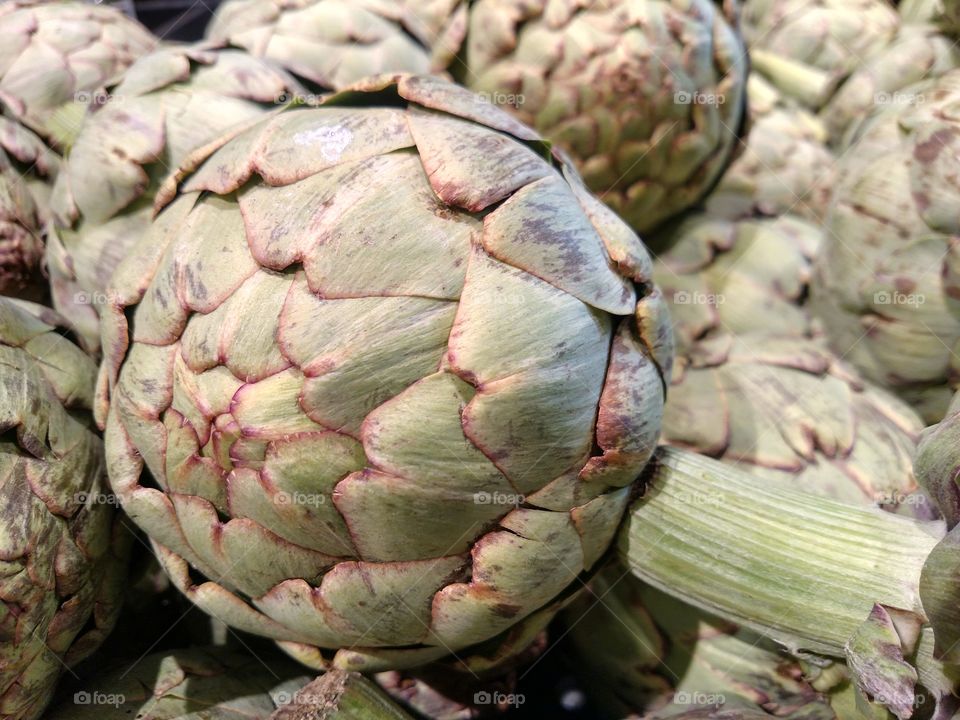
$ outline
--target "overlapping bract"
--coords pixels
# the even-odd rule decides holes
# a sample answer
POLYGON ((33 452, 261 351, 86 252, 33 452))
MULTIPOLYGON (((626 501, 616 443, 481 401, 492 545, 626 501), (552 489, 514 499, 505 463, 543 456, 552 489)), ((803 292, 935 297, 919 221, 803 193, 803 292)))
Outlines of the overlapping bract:
POLYGON ((152 221, 154 196, 163 178, 185 160, 190 152, 259 117, 292 97, 298 87, 292 78, 264 62, 236 50, 222 50, 200 45, 159 49, 134 63, 117 85, 110 87, 105 106, 87 116, 60 173, 53 193, 52 208, 58 228, 50 240, 47 253, 54 305, 72 324, 87 350, 96 351, 99 347, 98 306, 106 302, 105 291, 112 272, 152 221))
POLYGON ((793 486, 852 503, 903 508, 909 514, 930 517, 936 511, 925 505, 923 497, 911 495, 917 486, 912 471, 912 457, 923 422, 905 403, 877 388, 865 384, 818 341, 759 334, 720 337, 699 344, 678 362, 664 415, 663 439, 668 443, 738 464, 739 468, 780 484, 793 486))
POLYGON ((269 59, 322 90, 338 89, 371 75, 393 72, 427 73, 432 69, 430 43, 441 34, 459 0, 266 0, 229 0, 219 5, 207 31, 208 39, 244 49, 255 56, 269 59))
POLYGON ((899 17, 891 5, 884 0, 745 0, 743 11, 743 31, 749 47, 752 65, 785 93, 813 109, 818 109, 828 100, 840 82, 893 39, 899 24, 899 17))
POLYGON ((948 385, 957 379, 960 318, 960 190, 956 159, 960 146, 960 125, 955 108, 960 97, 960 71, 952 71, 933 81, 912 86, 904 94, 906 103, 880 108, 863 122, 839 164, 827 242, 816 264, 812 288, 812 307, 822 320, 833 348, 871 380, 890 388, 915 405, 928 420, 940 419, 952 393, 948 385))
POLYGON ((822 231, 816 225, 794 216, 732 220, 716 215, 698 213, 689 216, 675 227, 655 238, 658 253, 654 268, 654 278, 669 305, 678 347, 681 351, 688 351, 700 340, 720 335, 763 332, 803 337, 813 334, 814 328, 808 311, 804 306, 814 259, 822 242, 822 231))
POLYGON ((0 295, 39 299, 45 292, 45 281, 41 270, 44 248, 45 227, 49 219, 48 206, 50 183, 55 175, 59 164, 59 158, 29 129, 0 115, 0 295))
POLYGON ((3 521, 0 525, 0 627, 0 718, 22 720, 39 717, 62 670, 94 651, 114 623, 119 604, 129 534, 115 523, 115 508, 107 501, 102 442, 88 425, 96 367, 84 353, 61 334, 57 314, 38 306, 0 298, 0 474, 3 521))
POLYGON ((49 3, 21 2, 15 0, 0 7, 0 34, 5 39, 0 52, 0 98, 6 111, 54 145, 68 144, 77 129, 83 109, 94 99, 97 90, 115 81, 132 62, 155 46, 157 40, 143 27, 112 7, 81 2, 49 3))
POLYGON ((244 132, 205 158, 114 276, 109 314, 103 321, 104 354, 101 389, 109 391, 108 448, 111 482, 129 515, 152 537, 175 583, 197 604, 233 626, 275 638, 304 661, 321 666, 318 648, 341 649, 337 664, 371 669, 422 663, 511 631, 517 642, 517 622, 540 628, 607 548, 626 506, 630 487, 656 442, 673 347, 663 304, 650 279, 650 258, 638 239, 530 129, 466 91, 433 78, 404 76, 368 81, 316 108, 291 109, 244 132), (159 486, 140 484, 145 464, 159 486))
MULTIPOLYGON (((646 232, 700 200, 714 184, 734 155, 744 114, 747 61, 737 22, 737 3, 708 0, 606 0, 602 2, 530 0, 481 0, 470 4, 465 43, 457 50, 463 84, 483 94, 492 103, 503 105, 572 155, 589 187, 602 196, 637 232, 646 232)), ((449 39, 438 51, 453 52, 449 39)))

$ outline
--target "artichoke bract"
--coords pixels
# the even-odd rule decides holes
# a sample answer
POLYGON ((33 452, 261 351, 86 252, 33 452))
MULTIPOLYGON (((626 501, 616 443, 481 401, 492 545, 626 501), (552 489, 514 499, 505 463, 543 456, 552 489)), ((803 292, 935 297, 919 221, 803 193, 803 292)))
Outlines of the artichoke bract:
POLYGON ((654 278, 669 305, 678 349, 686 351, 702 340, 720 335, 761 332, 804 337, 814 334, 814 327, 805 303, 814 259, 823 241, 823 231, 811 222, 789 215, 773 218, 750 218, 735 220, 704 213, 690 215, 674 227, 655 237, 653 241, 658 252, 654 267, 654 278))
POLYGON ((718 180, 739 145, 739 132, 744 115, 748 62, 738 27, 738 3, 707 0, 616 0, 609 2, 526 0, 479 0, 471 3, 461 49, 448 38, 437 46, 463 84, 506 108, 571 154, 589 186, 641 234, 698 202, 718 180))
POLYGON ((916 83, 938 77, 960 65, 960 51, 953 40, 944 36, 936 27, 928 24, 903 24, 889 45, 871 57, 858 67, 840 87, 822 111, 822 118, 829 132, 832 143, 840 148, 845 148, 860 122, 876 106, 890 105, 902 101, 905 88, 916 83))
POLYGON ((899 25, 899 16, 887 0, 746 0, 743 4, 743 32, 749 46, 752 65, 786 94, 814 109, 819 109, 848 75, 892 40, 899 25))
POLYGON ((851 503, 895 507, 903 505, 913 514, 929 517, 924 497, 913 494, 917 487, 912 470, 913 454, 923 423, 911 408, 887 392, 864 383, 817 340, 758 333, 719 337, 699 344, 677 362, 664 416, 663 441, 737 464, 739 468, 784 486, 793 486, 851 503))
POLYGON ((268 720, 277 709, 290 703, 311 678, 300 666, 283 657, 258 658, 216 647, 208 647, 152 654, 107 673, 79 691, 48 714, 48 720, 117 720, 131 718, 144 720, 268 720))
POLYGON ((120 524, 107 492, 102 442, 91 427, 90 411, 96 370, 93 361, 61 334, 63 322, 52 310, 0 297, 0 356, 4 370, 0 376, 0 502, 4 515, 0 537, 0 644, 3 660, 0 666, 0 717, 27 720, 40 716, 62 671, 94 651, 116 620, 130 535, 120 524))
POLYGON ((740 154, 729 167, 714 190, 704 201, 707 212, 712 215, 734 218, 765 216, 796 215, 818 224, 826 217, 833 183, 835 158, 826 145, 828 134, 820 119, 798 104, 785 98, 756 73, 751 73, 748 85, 750 100, 751 128, 740 154))
POLYGON ((655 448, 673 344, 663 302, 650 279, 651 259, 636 235, 583 185, 573 169, 533 131, 463 88, 429 77, 396 76, 366 80, 314 107, 291 108, 243 132, 188 168, 177 192, 170 182, 158 197, 163 212, 114 274, 102 326, 104 347, 98 419, 105 417, 111 483, 128 514, 150 535, 173 581, 199 606, 237 628, 274 638, 308 664, 324 666, 321 649, 339 650, 335 664, 370 670, 421 664, 494 638, 542 626, 607 549, 627 504, 633 482, 655 448))
POLYGON ((98 307, 105 302, 104 292, 113 270, 152 221, 152 200, 164 176, 178 166, 192 151, 260 117, 300 91, 296 81, 279 69, 237 50, 218 50, 207 45, 162 48, 135 62, 117 85, 110 86, 103 105, 85 119, 59 174, 51 202, 56 224, 48 245, 47 257, 54 305, 71 322, 85 348, 95 352, 99 347, 98 307))
POLYGON ((25 299, 39 300, 45 292, 46 283, 41 270, 46 225, 49 220, 49 185, 58 169, 59 159, 30 129, 0 115, 0 295, 21 297, 25 299))
POLYGON ((940 419, 951 395, 950 385, 957 381, 957 355, 960 336, 960 195, 956 166, 960 129, 953 107, 960 97, 960 71, 952 71, 937 79, 911 87, 903 92, 904 102, 880 108, 860 125, 849 150, 840 158, 827 240, 816 262, 811 288, 811 306, 823 323, 833 348, 868 378, 899 393, 931 421, 940 419))
POLYGON ((97 91, 105 85, 114 82, 135 59, 153 49, 157 41, 148 30, 116 9, 102 5, 74 2, 39 3, 13 0, 0 6, 0 33, 5 39, 0 55, 0 100, 5 110, 54 145, 68 144, 76 130, 84 108, 96 99, 97 91))
POLYGON ((371 75, 392 72, 427 73, 432 67, 430 44, 452 19, 451 13, 459 0, 281 0, 228 0, 219 5, 207 29, 207 39, 241 48, 253 55, 269 59, 322 90, 338 89, 371 75))

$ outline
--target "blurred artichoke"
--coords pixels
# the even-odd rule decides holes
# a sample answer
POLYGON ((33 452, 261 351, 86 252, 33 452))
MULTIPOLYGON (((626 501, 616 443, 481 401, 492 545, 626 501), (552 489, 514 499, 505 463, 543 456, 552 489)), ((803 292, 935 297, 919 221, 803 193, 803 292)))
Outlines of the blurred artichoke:
POLYGON ((923 498, 910 495, 917 488, 912 471, 912 457, 923 423, 910 407, 884 391, 864 384, 816 340, 758 334, 720 337, 699 344, 678 361, 664 414, 663 435, 665 442, 738 464, 741 469, 777 483, 794 486, 851 503, 894 506, 903 502, 923 502, 923 498))
POLYGON ((149 655, 103 676, 49 713, 47 720, 118 720, 132 718, 139 720, 268 720, 277 708, 290 703, 311 678, 302 667, 282 657, 259 658, 243 655, 220 648, 195 648, 186 650, 149 655))
POLYGON ((575 172, 534 132, 465 90, 433 78, 401 76, 367 81, 315 108, 291 109, 253 127, 209 154, 175 193, 161 193, 165 209, 114 274, 103 324, 102 419, 109 390, 108 450, 111 481, 129 515, 150 535, 171 579, 200 607, 240 629, 274 638, 309 665, 324 666, 319 648, 340 649, 336 664, 369 670, 420 664, 507 634, 482 650, 485 662, 497 661, 499 642, 522 648, 569 596, 610 544, 638 474, 655 446, 673 347, 662 300, 650 280, 651 259, 636 235, 582 186, 575 172), (140 484, 146 466, 157 483, 140 484))
POLYGON ((723 334, 761 331, 800 336, 810 335, 813 331, 808 311, 803 307, 814 259, 822 241, 822 230, 807 221, 787 215, 776 218, 760 218, 735 221, 700 213, 692 215, 654 240, 658 254, 654 267, 654 277, 670 307, 678 348, 686 351, 698 340, 723 334))
POLYGON ((55 146, 68 144, 77 130, 84 108, 96 99, 99 89, 114 82, 133 61, 154 47, 157 41, 146 29, 114 8, 91 3, 69 2, 36 3, 13 0, 0 4, 0 33, 5 39, 0 55, 0 99, 6 111, 55 146))
POLYGON ((429 44, 441 33, 454 8, 461 0, 310 0, 227 0, 219 5, 207 29, 207 37, 215 42, 227 43, 245 50, 255 56, 269 59, 321 90, 338 89, 371 75, 393 72, 427 73, 431 68, 429 44))
POLYGON ((59 227, 50 239, 47 258, 55 307, 70 321, 86 349, 99 350, 98 306, 105 302, 104 292, 113 270, 149 225, 153 215, 152 200, 164 176, 183 162, 190 152, 234 129, 259 118, 298 89, 291 77, 262 61, 235 50, 216 50, 203 46, 162 48, 135 62, 117 85, 110 87, 105 106, 87 117, 63 165, 54 190, 51 206, 59 227))
POLYGON ((904 92, 910 103, 880 108, 862 123, 838 165, 838 177, 827 240, 816 264, 811 290, 813 310, 820 316, 834 349, 870 379, 894 390, 918 408, 927 420, 939 420, 951 396, 949 384, 957 381, 960 318, 960 176, 956 171, 956 158, 960 150, 960 123, 953 108, 960 99, 960 71, 952 71, 933 81, 913 86, 904 92))
POLYGON ((956 0, 902 0, 897 7, 905 23, 932 23, 945 32, 952 35, 960 34, 960 3, 956 0))
POLYGON ((821 113, 832 142, 844 149, 849 143, 849 139, 859 123, 875 106, 884 106, 899 102, 905 88, 918 82, 935 78, 960 65, 960 51, 954 41, 944 36, 933 26, 905 24, 899 30, 896 36, 888 46, 868 59, 849 76, 821 113))
POLYGON ((0 653, 0 717, 21 720, 37 718, 49 701, 59 673, 94 650, 115 622, 130 536, 115 520, 117 516, 106 493, 102 443, 88 425, 96 366, 83 352, 62 335, 60 319, 50 310, 0 297, 0 355, 4 367, 0 382, 0 490, 5 517, 0 534, 0 653))
POLYGON ((833 183, 835 158, 826 145, 827 131, 817 117, 794 102, 785 99, 757 73, 752 73, 748 85, 752 126, 741 153, 724 174, 717 187, 705 200, 708 214, 734 218, 756 216, 774 216, 791 213, 819 224, 826 215, 833 183))
POLYGON ((58 168, 59 158, 31 131, 7 118, 0 115, 0 295, 21 297, 25 299, 38 300, 44 295, 46 282, 41 271, 45 229, 48 220, 49 186, 58 168))
MULTIPOLYGON (((462 82, 495 104, 501 104, 572 155, 588 185, 639 232, 644 233, 699 201, 716 182, 734 155, 744 114, 747 58, 738 30, 738 3, 707 0, 615 0, 607 2, 528 0, 478 0, 471 2, 465 40, 452 70, 462 82)), ((452 59, 455 47, 447 43, 438 48, 452 59)))
POLYGON ((832 720, 835 716, 826 700, 804 680, 802 666, 767 639, 676 600, 636 580, 618 563, 605 568, 591 583, 592 594, 584 594, 563 613, 573 647, 577 653, 577 666, 607 718, 622 718, 631 713, 643 711, 646 718, 688 717, 685 713, 723 710, 736 720, 757 711, 760 717, 794 717, 806 720, 832 720))
POLYGON ((839 83, 876 53, 888 45, 897 31, 900 18, 887 0, 745 0, 743 4, 743 31, 749 47, 752 65, 786 94, 813 109, 819 109, 830 97, 839 83))

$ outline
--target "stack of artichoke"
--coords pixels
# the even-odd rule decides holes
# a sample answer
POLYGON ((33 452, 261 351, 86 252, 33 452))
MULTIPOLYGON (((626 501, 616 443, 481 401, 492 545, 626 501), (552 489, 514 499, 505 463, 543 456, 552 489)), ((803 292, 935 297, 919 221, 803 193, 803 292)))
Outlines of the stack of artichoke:
POLYGON ((0 10, 0 313, 0 547, 0 720, 137 717, 141 720, 526 717, 900 720, 960 717, 960 470, 960 125, 960 9, 947 0, 547 0, 226 0, 211 14, 203 41, 158 38, 121 11, 97 3, 6 0, 0 10))

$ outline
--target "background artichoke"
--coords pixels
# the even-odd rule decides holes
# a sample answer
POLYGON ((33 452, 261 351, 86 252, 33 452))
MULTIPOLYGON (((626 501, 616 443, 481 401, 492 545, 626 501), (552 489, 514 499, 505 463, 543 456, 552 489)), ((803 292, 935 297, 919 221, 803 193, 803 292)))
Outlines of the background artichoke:
POLYGON ((669 305, 678 347, 685 352, 699 340, 720 335, 765 332, 802 337, 813 334, 814 328, 808 311, 804 306, 814 259, 823 240, 822 231, 816 225, 795 216, 730 220, 710 214, 698 213, 689 216, 679 224, 655 237, 654 241, 658 254, 654 267, 654 277, 669 305))
POLYGON ((4 371, 0 376, 0 491, 4 513, 0 534, 0 693, 0 717, 26 720, 39 717, 62 670, 81 660, 98 646, 115 621, 131 535, 116 522, 117 514, 106 491, 102 443, 90 427, 89 414, 95 371, 93 362, 60 333, 62 323, 56 314, 39 306, 0 298, 0 355, 4 371))
POLYGON ((152 654, 106 673, 94 683, 80 690, 49 713, 48 720, 120 720, 134 717, 141 720, 268 720, 277 708, 292 702, 298 691, 312 678, 301 666, 281 656, 254 657, 215 647, 152 654))
POLYGON ((95 352, 99 347, 98 306, 104 304, 107 283, 114 269, 151 222, 153 198, 163 178, 184 161, 190 152, 234 129, 238 129, 291 98, 299 89, 295 81, 283 72, 262 61, 235 50, 219 50, 202 45, 162 48, 133 63, 120 82, 110 87, 105 106, 87 116, 66 159, 53 191, 52 208, 58 227, 51 237, 47 255, 54 306, 70 320, 85 348, 95 352))
POLYGON ((738 30, 738 3, 707 0, 616 0, 609 2, 526 0, 478 0, 470 4, 462 48, 441 42, 438 53, 447 53, 455 76, 492 103, 502 105, 573 155, 585 182, 641 234, 698 202, 716 182, 736 151, 745 109, 746 55, 738 30))
POLYGON ((0 32, 6 40, 0 53, 0 100, 5 111, 55 145, 69 144, 78 127, 84 108, 97 99, 97 90, 117 80, 122 73, 136 58, 152 49, 157 41, 144 27, 112 7, 78 2, 46 3, 12 0, 0 5, 0 32))
POLYGON ((50 190, 49 185, 58 168, 59 158, 30 130, 5 117, 0 116, 0 295, 15 296, 38 301, 47 294, 46 283, 41 270, 44 247, 45 227, 49 219, 48 199, 50 190))
POLYGON ((956 167, 960 128, 951 109, 960 97, 960 71, 952 71, 933 81, 911 87, 904 95, 915 101, 878 108, 860 127, 849 149, 838 162, 838 176, 826 244, 816 263, 811 292, 813 309, 821 319, 834 349, 870 379, 893 389, 917 407, 928 421, 940 419, 952 393, 948 385, 956 381, 958 341, 960 337, 960 287, 960 252, 956 243, 960 232, 960 192, 956 167))
MULTIPOLYGON (((403 76, 360 84, 317 108, 291 109, 238 135, 201 161, 146 234, 114 274, 103 329, 102 399, 110 398, 107 428, 111 482, 127 512, 150 535, 173 582, 199 606, 237 628, 272 637, 308 664, 324 665, 317 648, 340 649, 337 664, 374 669, 423 663, 510 632, 506 645, 523 647, 604 553, 657 438, 673 346, 661 299, 650 281, 650 258, 638 239, 529 128, 463 89, 432 78, 403 76)), ((488 646, 487 663, 500 657, 488 646)))
POLYGON ((885 0, 745 0, 743 10, 743 31, 749 47, 752 66, 766 77, 787 95, 814 109, 819 109, 831 96, 841 81, 873 55, 888 45, 894 37, 899 25, 899 17, 891 5, 885 0))

